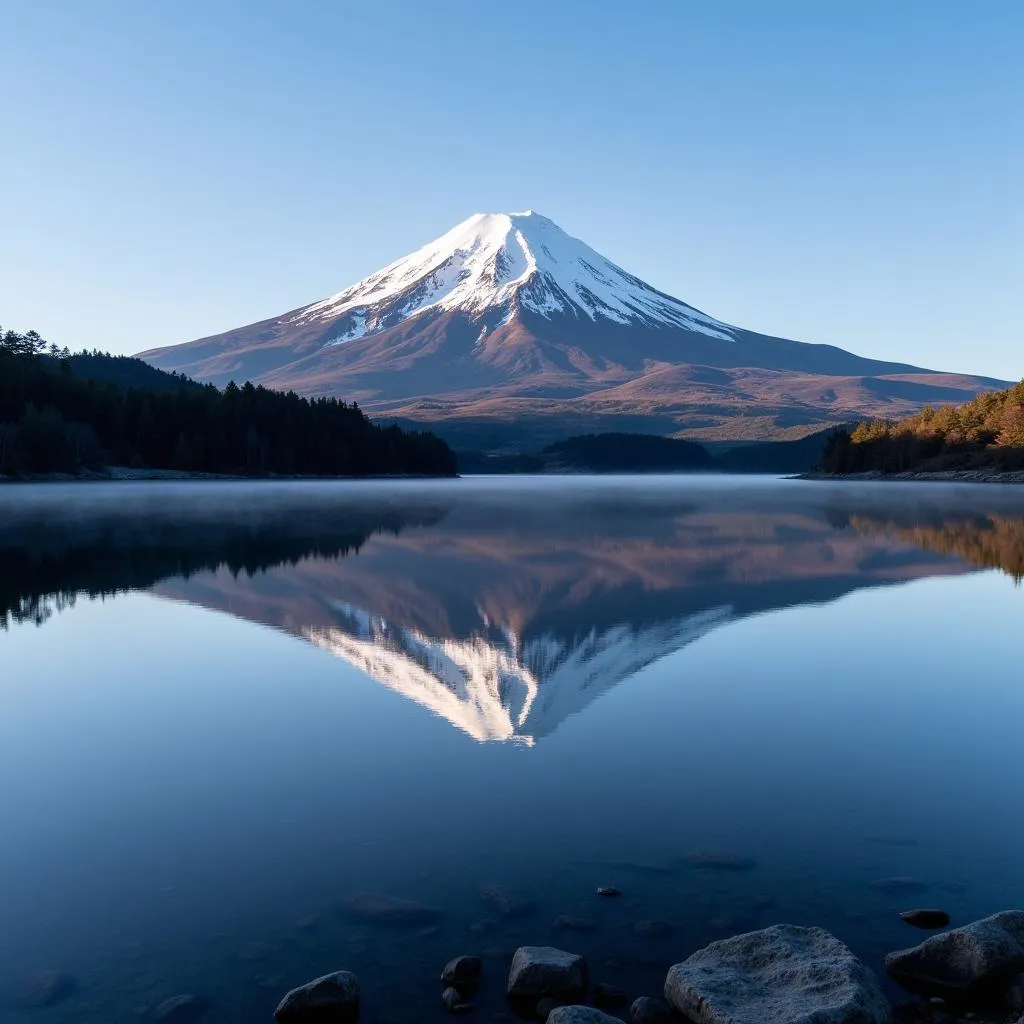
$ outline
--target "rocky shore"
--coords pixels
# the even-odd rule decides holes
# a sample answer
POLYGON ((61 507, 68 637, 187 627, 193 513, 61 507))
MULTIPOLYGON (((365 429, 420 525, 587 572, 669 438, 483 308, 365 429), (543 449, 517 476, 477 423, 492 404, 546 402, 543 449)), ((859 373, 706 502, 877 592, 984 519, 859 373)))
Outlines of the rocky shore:
POLYGON ((984 469, 928 471, 911 471, 896 473, 884 473, 878 470, 851 474, 838 474, 818 472, 800 474, 793 479, 827 481, 884 481, 903 482, 910 481, 966 483, 1024 484, 1024 471, 1002 472, 984 469))

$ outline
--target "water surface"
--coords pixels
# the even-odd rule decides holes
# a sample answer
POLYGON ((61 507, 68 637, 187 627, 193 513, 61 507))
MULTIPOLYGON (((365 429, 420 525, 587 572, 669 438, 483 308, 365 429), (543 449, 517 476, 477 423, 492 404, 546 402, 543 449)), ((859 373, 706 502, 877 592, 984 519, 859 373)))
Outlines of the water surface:
POLYGON ((884 952, 919 940, 895 915, 918 903, 946 907, 958 922, 1023 903, 1024 828, 1019 814, 1024 698, 1017 671, 1024 596, 1024 490, 919 484, 835 485, 749 478, 518 478, 421 483, 10 486, 0 491, 0 788, 0 1021, 138 1020, 164 999, 188 991, 210 999, 209 1021, 266 1020, 287 988, 338 967, 357 971, 366 992, 365 1020, 442 1019, 437 976, 448 957, 470 951, 486 958, 481 1016, 503 1012, 503 977, 516 945, 548 942, 587 954, 593 976, 639 994, 658 994, 666 968, 714 938, 782 921, 828 926, 878 970, 884 952), (365 889, 416 900, 441 912, 436 927, 384 928, 346 917, 343 900, 365 889), (78 990, 52 1007, 29 1010, 18 993, 39 970, 69 971, 78 990), (487 884, 505 885, 535 902, 535 913, 505 920, 479 897, 487 884), (558 914, 590 919, 594 932, 555 931, 558 914), (650 918, 669 922, 670 934, 646 939, 633 926, 650 918), (621 900, 600 901, 599 884, 620 886, 621 900))

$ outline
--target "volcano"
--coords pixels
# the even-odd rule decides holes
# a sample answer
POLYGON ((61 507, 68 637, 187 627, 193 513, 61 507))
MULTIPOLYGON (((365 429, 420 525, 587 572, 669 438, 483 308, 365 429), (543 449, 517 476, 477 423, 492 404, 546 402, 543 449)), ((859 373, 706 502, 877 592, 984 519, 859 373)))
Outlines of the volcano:
POLYGON ((551 439, 572 432, 609 429, 723 438, 797 436, 818 426, 866 416, 900 417, 929 403, 959 402, 1006 382, 860 357, 837 347, 786 340, 731 326, 640 280, 542 216, 530 211, 516 214, 477 214, 422 248, 332 296, 250 326, 140 355, 156 366, 219 385, 243 380, 309 395, 331 395, 355 401, 374 417, 428 423, 443 435, 461 427, 479 431, 504 426, 551 439))

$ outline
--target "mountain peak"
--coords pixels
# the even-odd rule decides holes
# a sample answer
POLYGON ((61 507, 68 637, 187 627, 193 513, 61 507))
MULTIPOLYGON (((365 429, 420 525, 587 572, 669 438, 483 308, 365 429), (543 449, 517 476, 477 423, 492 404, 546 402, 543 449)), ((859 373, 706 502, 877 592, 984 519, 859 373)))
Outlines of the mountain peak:
POLYGON ((547 319, 564 315, 574 320, 654 327, 682 328, 732 342, 731 328, 640 281, 542 215, 530 210, 520 213, 476 213, 440 237, 337 294, 295 312, 286 323, 303 325, 320 322, 336 322, 338 329, 327 344, 339 344, 379 332, 428 312, 458 311, 475 320, 496 312, 505 323, 524 311, 547 319))

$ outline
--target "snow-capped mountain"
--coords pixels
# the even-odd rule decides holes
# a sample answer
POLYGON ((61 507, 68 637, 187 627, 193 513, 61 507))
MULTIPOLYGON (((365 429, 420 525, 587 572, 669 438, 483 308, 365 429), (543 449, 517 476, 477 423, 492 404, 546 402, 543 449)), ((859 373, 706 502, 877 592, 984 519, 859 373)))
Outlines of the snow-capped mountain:
POLYGON ((432 421, 544 422, 555 437, 577 429, 642 429, 648 432, 676 432, 683 428, 718 429, 740 415, 749 426, 752 414, 763 418, 763 432, 866 415, 901 415, 927 402, 960 401, 1001 382, 863 358, 834 347, 783 340, 733 327, 644 282, 532 210, 521 214, 476 214, 432 242, 333 295, 268 320, 178 346, 141 353, 156 366, 222 385, 232 379, 356 400, 371 413, 432 421))

